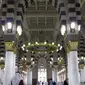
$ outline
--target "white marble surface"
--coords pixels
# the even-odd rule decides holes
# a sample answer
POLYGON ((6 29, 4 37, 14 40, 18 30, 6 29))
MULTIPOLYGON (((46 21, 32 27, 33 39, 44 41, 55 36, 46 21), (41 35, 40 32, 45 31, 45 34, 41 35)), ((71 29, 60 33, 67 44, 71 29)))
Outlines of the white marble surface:
POLYGON ((32 85, 32 70, 28 70, 27 75, 27 85, 32 85))
POLYGON ((78 62, 77 51, 71 51, 70 53, 69 51, 68 58, 68 73, 69 85, 80 85, 79 71, 78 66, 78 62))
POLYGON ((14 64, 14 53, 11 51, 7 51, 5 57, 5 72, 4 81, 4 85, 9 85, 11 80, 14 76, 14 67, 15 69, 14 64))

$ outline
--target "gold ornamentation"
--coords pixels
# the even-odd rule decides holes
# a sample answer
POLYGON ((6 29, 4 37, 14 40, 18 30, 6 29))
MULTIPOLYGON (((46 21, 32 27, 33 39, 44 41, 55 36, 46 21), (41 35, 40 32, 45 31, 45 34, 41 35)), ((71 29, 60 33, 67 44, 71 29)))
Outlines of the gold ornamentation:
POLYGON ((5 42, 5 45, 6 51, 13 51, 15 54, 16 50, 16 46, 15 42, 5 42))
POLYGON ((55 51, 57 49, 57 45, 53 44, 55 45, 53 45, 49 43, 45 44, 43 43, 40 43, 36 44, 31 44, 27 46, 27 49, 31 51, 38 52, 48 52, 55 51), (38 49, 41 48, 43 48, 46 47, 48 48, 42 49, 38 49), (36 47, 40 47, 38 48, 36 47))
POLYGON ((85 1, 85 0, 80 0, 81 7, 82 7, 85 1))
POLYGON ((67 45, 67 52, 74 51, 76 51, 78 46, 78 42, 76 41, 69 41, 67 45))
POLYGON ((81 69, 83 69, 85 65, 84 64, 80 64, 79 67, 81 69))

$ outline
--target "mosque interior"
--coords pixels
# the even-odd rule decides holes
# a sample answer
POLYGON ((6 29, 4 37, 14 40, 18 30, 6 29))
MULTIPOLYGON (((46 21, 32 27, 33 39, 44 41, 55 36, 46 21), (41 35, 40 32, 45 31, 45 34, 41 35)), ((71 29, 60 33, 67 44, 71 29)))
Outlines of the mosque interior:
POLYGON ((69 85, 85 85, 85 0, 0 0, 0 85, 10 85, 11 81, 15 78, 16 80, 23 79, 24 83, 27 85, 36 85, 38 81, 44 82, 48 82, 48 85, 52 85, 49 82, 50 80, 55 81, 57 85, 63 85, 64 80, 68 78, 68 81, 69 85))

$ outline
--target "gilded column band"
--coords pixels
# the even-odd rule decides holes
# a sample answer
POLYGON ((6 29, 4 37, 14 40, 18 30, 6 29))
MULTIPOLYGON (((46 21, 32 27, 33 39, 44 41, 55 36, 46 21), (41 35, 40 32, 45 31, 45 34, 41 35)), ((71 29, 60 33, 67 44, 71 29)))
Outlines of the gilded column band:
POLYGON ((83 5, 85 2, 85 0, 80 0, 81 7, 82 5, 83 7, 83 5))
POLYGON ((14 51, 12 52, 16 53, 16 46, 15 42, 5 42, 5 47, 6 51, 14 51))
POLYGON ((67 53, 69 53, 71 51, 76 51, 78 46, 78 41, 69 41, 67 45, 67 53))

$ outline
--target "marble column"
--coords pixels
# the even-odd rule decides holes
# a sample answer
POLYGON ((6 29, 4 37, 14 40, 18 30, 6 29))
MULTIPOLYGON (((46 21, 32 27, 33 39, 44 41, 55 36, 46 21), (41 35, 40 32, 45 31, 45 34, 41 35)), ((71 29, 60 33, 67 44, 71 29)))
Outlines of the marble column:
POLYGON ((13 73, 12 75, 14 78, 15 74, 15 70, 16 60, 16 54, 14 54, 13 59, 13 73))
POLYGON ((47 77, 48 85, 50 85, 50 81, 52 80, 52 68, 49 66, 47 66, 47 77))
POLYGON ((52 81, 56 80, 54 78, 54 69, 52 69, 52 81))
POLYGON ((28 69, 27 76, 27 85, 32 85, 32 69, 28 69))
POLYGON ((69 52, 67 55, 67 58, 68 56, 67 60, 68 58, 68 69, 67 67, 68 71, 68 77, 69 81, 68 79, 69 83, 70 85, 71 83, 71 78, 70 80, 71 76, 70 72, 71 74, 70 70, 71 72, 70 63, 70 57, 68 57, 69 56, 69 52))
POLYGON ((5 60, 5 70, 4 81, 4 85, 9 85, 11 81, 15 74, 15 61, 14 50, 12 50, 16 48, 13 47, 13 43, 11 42, 9 42, 5 44, 6 49, 5 60))
POLYGON ((52 67, 51 69, 48 65, 47 70, 47 77, 48 81, 52 79, 52 67))
POLYGON ((0 67, 0 84, 2 85, 4 81, 4 69, 1 69, 0 67))
POLYGON ((78 56, 77 58, 78 55, 76 49, 77 51, 77 47, 78 43, 76 42, 70 42, 69 45, 69 50, 67 58, 68 58, 68 75, 69 85, 80 85, 79 73, 78 62, 78 56))
POLYGON ((80 80, 81 82, 85 82, 85 65, 84 68, 80 70, 80 80))
POLYGON ((32 70, 32 85, 33 85, 37 84, 38 78, 38 66, 35 66, 32 70))
POLYGON ((55 81, 57 84, 57 71, 58 70, 54 69, 52 71, 52 81, 55 81))

